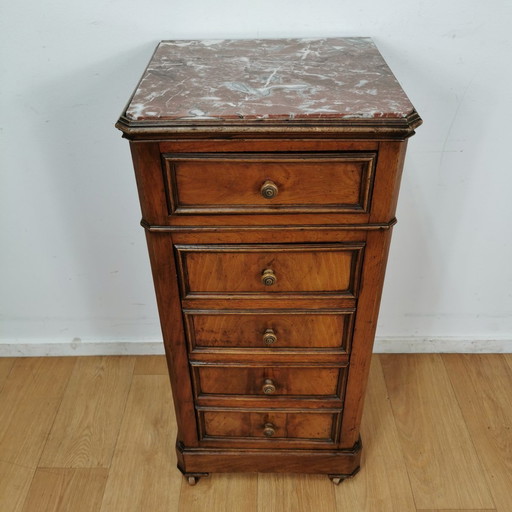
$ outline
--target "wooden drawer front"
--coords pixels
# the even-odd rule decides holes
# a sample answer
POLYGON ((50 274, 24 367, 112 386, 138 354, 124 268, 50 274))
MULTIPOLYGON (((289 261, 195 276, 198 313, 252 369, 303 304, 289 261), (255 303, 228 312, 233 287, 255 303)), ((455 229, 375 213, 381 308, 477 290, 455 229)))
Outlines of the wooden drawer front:
POLYGON ((375 153, 357 153, 313 153, 280 155, 272 154, 165 154, 163 158, 166 175, 167 196, 170 214, 277 213, 308 213, 313 212, 330 213, 368 213, 375 158, 375 153), (266 198, 262 188, 267 181, 272 183, 277 193, 274 197, 266 198))
POLYGON ((276 440, 280 439, 322 441, 333 442, 336 422, 338 414, 334 413, 299 413, 264 411, 207 411, 199 411, 202 435, 203 438, 240 438, 270 440, 276 440))
POLYGON ((235 395, 276 397, 303 397, 307 396, 337 398, 341 398, 341 388, 343 381, 344 368, 336 367, 243 367, 216 366, 194 366, 198 396, 211 395, 235 395))
POLYGON ((307 294, 340 295, 352 297, 356 296, 357 282, 360 268, 362 244, 337 244, 305 245, 197 245, 193 246, 175 245, 181 273, 182 296, 187 297, 192 295, 219 294, 241 295, 268 294, 307 294), (265 285, 261 279, 268 270, 275 278, 275 284, 265 285))
POLYGON ((304 310, 289 312, 285 310, 262 311, 224 310, 215 310, 211 311, 184 311, 191 350, 207 348, 253 348, 278 350, 283 349, 337 349, 346 353, 351 333, 353 310, 313 311, 304 310))

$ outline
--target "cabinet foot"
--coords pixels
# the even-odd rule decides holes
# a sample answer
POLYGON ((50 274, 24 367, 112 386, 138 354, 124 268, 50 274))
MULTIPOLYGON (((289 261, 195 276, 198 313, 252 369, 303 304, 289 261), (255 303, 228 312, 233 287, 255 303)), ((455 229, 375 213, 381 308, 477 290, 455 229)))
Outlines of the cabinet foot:
POLYGON ((357 467, 351 474, 329 474, 328 477, 333 483, 333 484, 338 485, 344 481, 346 479, 351 478, 357 474, 360 468, 361 467, 357 467))
POLYGON ((208 477, 210 473, 192 473, 194 474, 185 473, 184 476, 186 479, 189 485, 193 486, 197 484, 197 483, 201 477, 208 477))

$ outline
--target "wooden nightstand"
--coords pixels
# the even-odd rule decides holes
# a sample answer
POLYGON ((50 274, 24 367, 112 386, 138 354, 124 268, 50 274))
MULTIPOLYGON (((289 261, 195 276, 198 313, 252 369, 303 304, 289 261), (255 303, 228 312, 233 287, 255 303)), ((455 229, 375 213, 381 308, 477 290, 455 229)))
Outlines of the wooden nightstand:
POLYGON ((302 472, 327 474, 336 483, 358 471, 361 449, 359 429, 387 258, 407 140, 422 121, 369 38, 292 40, 167 41, 161 42, 117 126, 130 141, 176 410, 178 467, 192 483, 210 472, 302 472))

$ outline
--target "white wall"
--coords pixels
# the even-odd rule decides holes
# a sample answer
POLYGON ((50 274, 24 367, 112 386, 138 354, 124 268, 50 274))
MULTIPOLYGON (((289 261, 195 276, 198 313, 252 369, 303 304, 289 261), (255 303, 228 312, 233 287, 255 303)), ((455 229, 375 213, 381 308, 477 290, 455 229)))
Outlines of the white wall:
POLYGON ((378 333, 381 337, 430 338, 465 337, 476 340, 512 340, 512 167, 510 159, 510 113, 512 109, 512 3, 508 0, 387 0, 293 0, 246 2, 242 0, 135 1, 19 0, 0 5, 1 91, 1 161, 0 212, 2 220, 0 262, 1 281, 0 338, 4 343, 95 342, 159 340, 160 333, 149 267, 128 146, 113 126, 159 39, 330 36, 372 36, 425 122, 410 142, 378 333))

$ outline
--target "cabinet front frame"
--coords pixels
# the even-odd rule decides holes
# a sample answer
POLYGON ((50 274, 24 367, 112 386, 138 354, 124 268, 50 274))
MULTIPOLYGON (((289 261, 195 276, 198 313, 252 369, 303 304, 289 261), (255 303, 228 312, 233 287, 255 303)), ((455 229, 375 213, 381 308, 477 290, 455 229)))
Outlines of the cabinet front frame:
MULTIPOLYGON (((301 216, 289 225, 276 224, 276 219, 260 219, 261 225, 250 223, 243 225, 244 219, 225 224, 228 219, 218 216, 213 224, 200 216, 194 219, 195 224, 173 225, 162 207, 162 199, 165 195, 161 171, 161 147, 175 151, 180 147, 189 151, 191 147, 211 151, 213 141, 132 142, 132 149, 161 324, 178 426, 177 442, 180 461, 184 460, 187 450, 200 450, 202 445, 199 434, 183 315, 177 277, 178 273, 173 248, 173 244, 194 243, 261 243, 333 243, 347 241, 365 243, 364 261, 360 278, 360 292, 356 303, 336 298, 322 301, 314 299, 303 301, 286 297, 279 302, 284 307, 293 308, 316 307, 337 308, 356 307, 354 326, 346 386, 343 416, 340 428, 339 440, 333 449, 347 454, 358 446, 360 424, 382 289, 402 169, 407 141, 387 141, 364 143, 357 141, 307 141, 313 145, 325 148, 325 143, 331 144, 338 149, 343 146, 370 149, 379 148, 371 213, 367 220, 359 219, 360 225, 353 225, 354 219, 349 216, 344 217, 345 223, 340 223, 340 218, 324 214, 301 216)), ((182 305, 187 308, 208 309, 216 301, 193 299, 182 305)), ((239 152, 247 141, 222 141, 223 151, 228 146, 239 152)), ((239 300, 231 303, 231 307, 255 307, 254 301, 239 300)), ((276 307, 276 301, 261 301, 260 308, 276 307)), ((256 141, 268 150, 271 141, 256 141)), ((220 302, 217 307, 227 307, 220 302)))

